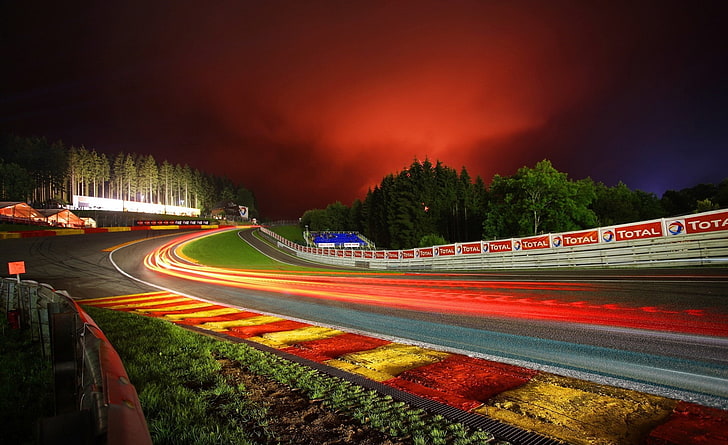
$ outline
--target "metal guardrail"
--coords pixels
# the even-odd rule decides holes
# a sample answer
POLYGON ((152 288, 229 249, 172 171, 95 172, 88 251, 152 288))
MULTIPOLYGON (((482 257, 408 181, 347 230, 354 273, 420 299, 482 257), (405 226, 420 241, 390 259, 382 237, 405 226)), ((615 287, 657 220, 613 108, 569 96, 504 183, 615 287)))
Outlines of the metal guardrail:
POLYGON ((57 291, 47 284, 5 278, 0 281, 0 312, 7 317, 11 328, 26 330, 34 341, 40 342, 44 358, 53 364, 54 385, 55 417, 40 419, 40 444, 68 443, 122 445, 152 444, 135 388, 130 382, 120 358, 106 337, 96 324, 65 291, 57 291))
POLYGON ((482 270, 581 267, 605 268, 610 267, 656 267, 728 265, 728 211, 721 210, 699 214, 579 231, 491 241, 480 241, 402 250, 366 251, 351 249, 325 249, 300 246, 265 228, 260 229, 283 248, 306 260, 327 264, 383 270, 441 270, 458 270, 471 271, 482 270))

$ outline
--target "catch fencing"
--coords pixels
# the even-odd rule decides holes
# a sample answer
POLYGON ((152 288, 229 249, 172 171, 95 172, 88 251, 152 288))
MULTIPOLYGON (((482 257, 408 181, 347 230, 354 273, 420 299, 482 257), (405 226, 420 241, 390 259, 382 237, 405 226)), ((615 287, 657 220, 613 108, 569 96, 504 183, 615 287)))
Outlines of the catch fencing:
POLYGON ((460 243, 421 248, 389 250, 333 249, 302 246, 286 239, 266 228, 260 230, 278 242, 279 247, 287 249, 299 257, 319 263, 384 270, 456 270, 475 271, 479 270, 581 267, 601 268, 622 267, 660 267, 722 265, 728 265, 728 209, 677 217, 659 219, 585 230, 518 238, 460 243))
POLYGON ((47 284, 5 278, 0 280, 0 310, 8 321, 8 329, 22 329, 40 346, 43 358, 51 361, 53 368, 55 417, 40 419, 40 443, 101 443, 113 445, 151 444, 151 440, 135 388, 130 382, 119 356, 98 326, 65 291, 57 291, 47 284))

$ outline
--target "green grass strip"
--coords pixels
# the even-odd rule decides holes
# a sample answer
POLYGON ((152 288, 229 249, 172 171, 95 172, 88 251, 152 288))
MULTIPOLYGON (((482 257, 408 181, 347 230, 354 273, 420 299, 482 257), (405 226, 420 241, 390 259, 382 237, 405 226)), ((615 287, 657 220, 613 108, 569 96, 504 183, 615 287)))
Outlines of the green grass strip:
POLYGON ((223 357, 235 361, 248 370, 298 390, 312 400, 320 400, 333 411, 341 412, 360 422, 393 437, 408 437, 415 443, 439 444, 450 443, 462 445, 492 443, 493 438, 488 432, 467 430, 462 425, 450 422, 438 415, 434 416, 377 393, 243 344, 223 341, 186 330, 166 321, 92 307, 84 308, 102 329, 121 357, 128 374, 137 389, 154 444, 277 443, 277 439, 269 427, 274 420, 264 406, 257 405, 246 398, 246 388, 241 385, 229 386, 220 373, 221 367, 215 358, 223 357))
POLYGON ((306 245, 301 229, 295 225, 283 225, 281 226, 275 226, 270 228, 273 232, 291 241, 302 245, 306 245))
POLYGON ((42 417, 54 416, 53 375, 50 360, 43 358, 40 342, 32 342, 29 330, 10 329, 4 314, 0 312, 0 390, 0 431, 2 431, 2 443, 22 444, 36 444, 38 419, 42 417))
POLYGON ((288 267, 262 254, 256 250, 238 236, 239 230, 231 230, 200 238, 184 245, 182 249, 183 254, 206 266, 245 269, 282 269, 288 267))
POLYGON ((203 237, 192 241, 183 246, 182 253, 186 256, 206 266, 238 269, 273 270, 299 272, 321 271, 330 273, 330 269, 311 267, 294 266, 279 262, 261 253, 239 237, 239 230, 230 230, 203 237))

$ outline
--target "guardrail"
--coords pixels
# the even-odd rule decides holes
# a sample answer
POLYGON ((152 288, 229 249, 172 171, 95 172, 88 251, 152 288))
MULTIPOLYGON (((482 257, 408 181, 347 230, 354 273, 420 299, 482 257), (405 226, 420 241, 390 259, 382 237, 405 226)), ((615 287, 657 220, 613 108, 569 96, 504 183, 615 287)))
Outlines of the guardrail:
POLYGON ((302 258, 319 263, 384 270, 392 269, 411 270, 468 270, 591 267, 666 267, 681 266, 728 265, 728 209, 672 218, 667 218, 586 230, 499 240, 470 242, 400 250, 331 249, 302 246, 292 242, 265 228, 260 230, 278 242, 279 247, 287 249, 302 258))
POLYGON ((135 388, 130 382, 120 358, 106 337, 96 324, 65 291, 56 291, 51 286, 31 281, 21 281, 5 278, 0 281, 0 310, 8 319, 11 328, 26 330, 33 340, 40 342, 44 357, 52 362, 54 379, 55 416, 40 420, 40 443, 73 443, 120 445, 152 444, 135 388))

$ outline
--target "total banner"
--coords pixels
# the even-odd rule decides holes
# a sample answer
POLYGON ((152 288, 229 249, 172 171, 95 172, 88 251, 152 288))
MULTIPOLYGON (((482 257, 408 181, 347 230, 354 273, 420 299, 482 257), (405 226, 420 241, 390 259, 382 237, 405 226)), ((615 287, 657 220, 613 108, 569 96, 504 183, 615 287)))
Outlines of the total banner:
POLYGON ((456 249, 455 245, 446 245, 442 246, 439 246, 435 248, 435 255, 442 256, 448 256, 455 255, 456 251, 456 249))
POLYGON ((457 246, 457 254, 465 254, 463 255, 472 254, 479 254, 483 252, 482 247, 482 242, 475 242, 471 243, 459 244, 457 246))
POLYGON ((556 248, 563 247, 579 246, 582 245, 595 244, 599 243, 599 231, 595 229, 593 230, 575 232, 553 235, 551 237, 551 245, 556 248))
POLYGON ((415 257, 415 251, 413 250, 404 250, 403 249, 401 258, 404 259, 414 259, 415 257))
POLYGON ((688 234, 712 232, 717 231, 728 230, 728 211, 722 211, 707 213, 694 216, 666 220, 667 235, 673 235, 688 234))
POLYGON ((615 227, 600 229, 600 237, 603 242, 621 241, 630 240, 645 239, 664 236, 662 220, 654 221, 636 224, 624 225, 615 227))
POLYGON ((487 251, 492 253, 503 252, 509 252, 513 250, 513 243, 511 239, 507 240, 497 241, 492 241, 487 243, 487 251))
POLYGON ((531 250, 547 248, 551 247, 550 244, 550 235, 544 235, 543 236, 539 236, 519 239, 514 241, 514 250, 531 250))

